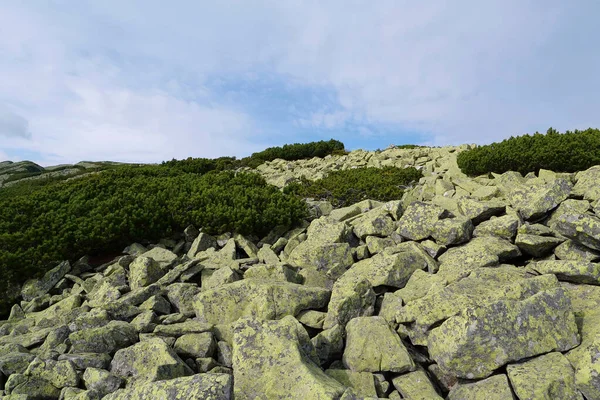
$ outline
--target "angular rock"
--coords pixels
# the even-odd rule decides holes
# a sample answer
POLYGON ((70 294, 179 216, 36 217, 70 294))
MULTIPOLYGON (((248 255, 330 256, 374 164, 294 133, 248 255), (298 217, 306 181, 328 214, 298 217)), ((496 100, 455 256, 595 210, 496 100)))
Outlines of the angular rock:
POLYGON ((463 217, 459 217, 455 218, 449 218, 440 220, 435 223, 431 235, 434 240, 439 244, 444 246, 461 244, 469 240, 471 237, 474 227, 470 219, 463 217))
POLYGON ((577 196, 582 196, 586 200, 594 201, 600 199, 600 166, 594 166, 584 171, 581 171, 576 174, 576 183, 573 189, 573 194, 577 196))
POLYGON ((51 382, 53 386, 59 389, 66 387, 76 387, 79 382, 79 376, 76 371, 75 366, 71 361, 67 360, 60 361, 48 360, 42 360, 36 357, 29 365, 24 375, 31 377, 38 378, 51 382))
POLYGON ((151 311, 147 311, 140 314, 133 319, 130 323, 136 330, 137 332, 142 333, 147 333, 152 332, 155 328, 157 324, 157 317, 155 313, 151 311))
POLYGON ((377 208, 367 212, 351 222, 353 229, 355 235, 361 239, 363 239, 367 236, 388 237, 396 228, 396 224, 385 209, 381 208, 377 208))
POLYGON ((21 374, 13 374, 8 379, 5 385, 6 393, 12 395, 8 398, 14 398, 18 399, 17 395, 26 395, 25 399, 58 399, 61 391, 46 380, 40 378, 28 376, 21 374))
POLYGON ((566 237, 571 239, 575 242, 594 250, 600 250, 600 219, 594 216, 586 214, 579 214, 566 212, 556 218, 554 228, 557 232, 566 237))
POLYGON ((357 396, 366 397, 377 398, 377 395, 375 387, 374 377, 372 373, 364 372, 356 372, 344 369, 329 369, 324 372, 346 387, 353 389, 357 396))
POLYGON ((140 256, 135 259, 129 266, 129 281, 131 289, 135 289, 147 286, 155 282, 165 274, 160 264, 152 258, 140 256))
POLYGON ((193 374, 193 372, 165 342, 157 338, 153 338, 138 343, 132 346, 120 350, 116 352, 111 363, 110 372, 120 377, 128 380, 128 385, 136 385, 154 381, 172 379, 193 374))
POLYGON ((444 209, 438 206, 421 202, 414 202, 407 207, 404 213, 398 222, 399 228, 398 233, 409 240, 420 240, 425 239, 433 233, 435 223, 447 212, 444 209))
POLYGON ((264 263, 268 265, 274 265, 279 264, 280 260, 275 251, 273 251, 271 247, 267 243, 260 248, 260 249, 257 254, 259 261, 264 263))
POLYGON ((448 396, 448 400, 513 400, 514 398, 512 391, 506 375, 501 374, 499 375, 495 375, 486 379, 471 383, 462 383, 455 386, 450 392, 448 396))
POLYGON ((131 324, 121 321, 111 321, 106 325, 99 328, 85 329, 80 331, 74 332, 69 335, 69 340, 71 343, 71 353, 113 353, 119 349, 129 346, 137 341, 138 335, 135 329, 131 324))
POLYGON ((566 351, 580 344, 580 339, 569 298, 561 287, 538 293, 522 301, 504 300, 477 308, 467 309, 462 313, 447 320, 438 328, 432 330, 428 338, 428 346, 431 357, 444 369, 450 371, 459 377, 470 379, 488 377, 496 369, 508 363, 552 351, 566 351))
POLYGON ((477 225, 489 219, 493 216, 501 214, 505 211, 506 205, 504 202, 496 200, 488 201, 480 201, 467 197, 458 198, 458 208, 461 214, 467 218, 471 219, 474 225, 477 225))
POLYGON ((447 286, 448 282, 441 276, 437 274, 431 274, 422 270, 416 270, 411 276, 405 287, 396 292, 402 299, 405 303, 409 303, 420 298, 427 296, 428 294, 437 292, 447 286))
POLYGON ((345 326, 347 322, 356 317, 373 315, 376 297, 370 282, 365 279, 357 281, 351 280, 343 280, 339 279, 334 285, 330 302, 329 301, 328 310, 323 325, 323 329, 329 329, 336 325, 345 326))
POLYGON ((596 263, 581 261, 559 260, 552 260, 548 261, 540 261, 529 263, 528 266, 540 274, 555 274, 560 281, 564 281, 597 285, 600 285, 600 264, 596 263))
POLYGON ((187 251, 187 256, 191 259, 195 258, 198 253, 206 250, 210 248, 217 248, 217 243, 215 238, 205 233, 200 233, 194 240, 188 252, 187 251))
POLYGON ((141 257, 146 257, 154 259, 162 268, 166 268, 170 266, 174 263, 177 258, 177 255, 170 251, 166 249, 159 247, 154 247, 154 248, 142 254, 141 257))
POLYGON ((0 370, 4 375, 9 376, 13 374, 23 374, 26 370, 29 365, 36 357, 35 355, 27 352, 8 352, 0 352, 0 370))
POLYGON ((397 377, 392 380, 393 385, 404 398, 408 398, 414 400, 441 400, 443 399, 437 392, 424 370, 418 370, 397 377))
POLYGON ((593 262, 597 262, 600 258, 600 252, 594 251, 571 240, 567 240, 559 245, 554 249, 554 253, 557 258, 563 260, 586 261, 593 262))
POLYGON ((345 366, 353 371, 364 372, 406 372, 414 369, 415 365, 398 335, 381 316, 373 317, 360 317, 350 320, 346 326, 346 347, 342 359, 345 366))
POLYGON ((140 305, 140 309, 145 310, 152 311, 160 315, 160 314, 165 315, 171 313, 171 306, 169 302, 163 297, 159 295, 156 295, 151 297, 140 305))
POLYGON ((324 373, 315 362, 315 355, 307 333, 301 325, 292 316, 287 316, 280 320, 274 321, 263 321, 252 319, 241 320, 236 327, 233 344, 233 366, 235 385, 234 392, 236 400, 260 398, 279 399, 335 399, 340 397, 345 390, 344 386, 324 373))
POLYGON ((25 301, 30 301, 49 292, 56 284, 59 281, 71 270, 71 266, 68 261, 64 261, 44 274, 44 275, 41 279, 27 280, 22 288, 21 295, 25 301))
POLYGON ((557 246, 565 240, 549 236, 543 236, 519 233, 516 237, 515 244, 518 246, 522 253, 530 255, 534 257, 543 257, 552 251, 557 246))
POLYGON ((311 268, 324 273, 331 279, 336 279, 344 273, 354 262, 351 249, 349 243, 322 243, 311 241, 304 241, 294 248, 290 254, 287 262, 295 266, 303 268, 311 268))
POLYGON ((518 364, 511 364, 507 366, 507 375, 514 390, 519 399, 523 400, 546 399, 583 400, 575 385, 575 375, 571 365, 565 356, 557 352, 552 352, 518 364))
POLYGON ((473 232, 473 236, 477 237, 482 236, 497 236, 511 241, 515 236, 521 220, 516 216, 511 214, 498 217, 494 217, 477 225, 473 232))
POLYGON ((216 343, 211 332, 206 332, 202 333, 196 333, 183 335, 177 339, 173 348, 177 354, 184 358, 203 358, 212 357, 216 349, 216 343))
POLYGON ((154 333, 161 335, 170 336, 179 336, 192 333, 201 333, 209 331, 212 327, 212 325, 197 320, 189 319, 185 321, 180 323, 175 323, 167 325, 159 325, 155 328, 154 333))
POLYGON ((278 264, 257 264, 248 269, 244 274, 244 279, 255 279, 265 281, 277 281, 297 283, 302 283, 303 279, 294 269, 286 265, 278 264))
POLYGON ((84 370, 88 368, 92 368, 105 369, 109 367, 111 359, 110 355, 106 353, 77 353, 73 354, 63 354, 58 357, 58 361, 68 360, 73 363, 75 367, 79 370, 84 370))
MULTIPOLYGON (((395 246, 397 242, 391 238, 382 238, 374 236, 366 236, 365 240, 369 254, 375 254, 379 253, 383 251, 387 248, 395 246)), ((368 257, 362 256, 357 256, 358 259, 363 259, 368 257)))
POLYGON ((233 380, 231 375, 227 374, 197 374, 192 376, 179 378, 156 382, 144 383, 138 386, 119 390, 102 398, 104 400, 126 400, 149 399, 192 399, 229 400, 232 398, 233 386, 233 380))
POLYGON ((114 392, 122 386, 124 382, 123 379, 115 375, 104 369, 92 368, 87 368, 83 375, 83 380, 87 389, 94 391, 101 396, 103 396, 114 392))
POLYGON ((198 285, 189 283, 175 283, 170 285, 166 288, 168 300, 176 311, 186 316, 193 316, 194 314, 193 302, 195 297, 200 291, 198 285))
POLYGON ((324 330, 311 339, 311 342, 314 347, 320 362, 320 365, 324 365, 336 359, 338 359, 342 356, 344 348, 344 342, 345 328, 339 325, 335 325, 334 327, 324 330))
POLYGON ((535 220, 544 216, 551 210, 557 207, 563 201, 567 199, 573 187, 569 181, 563 178, 558 178, 552 182, 541 185, 526 185, 518 186, 509 193, 508 198, 512 206, 516 208, 523 219, 528 220, 535 220))
POLYGON ((303 311, 299 313, 296 317, 297 320, 304 325, 316 329, 323 329, 323 324, 327 313, 322 312, 313 310, 306 310, 308 311, 303 311))
POLYGON ((281 318, 286 315, 297 315, 300 311, 308 309, 321 309, 328 303, 330 296, 330 291, 322 288, 311 287, 285 282, 262 282, 257 280, 246 279, 199 293, 194 300, 194 308, 198 318, 212 324, 233 322, 242 317, 252 317, 264 320, 281 318))

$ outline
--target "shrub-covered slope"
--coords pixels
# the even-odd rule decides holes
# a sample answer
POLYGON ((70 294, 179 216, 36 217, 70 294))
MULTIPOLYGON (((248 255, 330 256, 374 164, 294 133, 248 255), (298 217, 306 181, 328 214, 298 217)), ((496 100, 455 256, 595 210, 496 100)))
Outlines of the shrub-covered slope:
POLYGON ((574 172, 584 170, 600 163, 600 130, 591 128, 583 131, 568 131, 562 134, 555 130, 550 128, 545 135, 538 133, 509 138, 501 142, 475 148, 461 153, 457 159, 458 164, 464 173, 473 176, 485 174, 492 172, 499 173, 510 171, 517 171, 524 175, 531 171, 537 173, 541 168, 557 172, 574 172))

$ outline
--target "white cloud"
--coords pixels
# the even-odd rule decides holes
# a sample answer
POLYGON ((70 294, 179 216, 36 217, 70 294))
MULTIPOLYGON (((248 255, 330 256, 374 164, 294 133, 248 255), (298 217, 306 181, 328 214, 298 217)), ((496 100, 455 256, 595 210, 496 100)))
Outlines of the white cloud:
POLYGON ((0 136, 11 137, 18 137, 27 139, 31 138, 31 133, 29 130, 29 124, 27 120, 23 117, 11 111, 7 108, 0 105, 0 136))
POLYGON ((562 130, 598 125, 600 56, 594 50, 599 37, 592 22, 598 6, 589 0, 574 8, 559 0, 540 2, 512 0, 489 2, 467 0, 455 2, 431 1, 332 1, 182 2, 166 8, 161 0, 92 2, 83 0, 66 6, 25 3, 1 3, 0 11, 0 103, 10 104, 12 112, 27 118, 32 136, 29 142, 13 137, 2 141, 0 149, 23 149, 42 153, 48 162, 103 158, 154 162, 171 157, 241 155, 267 147, 264 138, 269 116, 254 114, 252 104, 264 100, 247 91, 242 104, 231 101, 210 83, 233 77, 242 81, 240 87, 225 89, 239 93, 260 74, 277 77, 291 88, 312 88, 333 93, 327 103, 308 109, 300 107, 304 98, 291 100, 288 124, 310 129, 347 129, 353 136, 378 138, 378 126, 419 133, 428 142, 438 144, 485 142, 553 126, 562 130))

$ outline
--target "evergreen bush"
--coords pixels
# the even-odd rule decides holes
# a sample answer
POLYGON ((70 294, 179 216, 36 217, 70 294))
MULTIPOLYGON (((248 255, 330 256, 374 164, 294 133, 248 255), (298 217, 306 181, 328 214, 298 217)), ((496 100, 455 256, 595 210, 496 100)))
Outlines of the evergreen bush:
POLYGON ((550 127, 545 135, 537 132, 535 134, 512 137, 501 142, 478 147, 460 153, 457 158, 458 165, 464 173, 473 176, 487 174, 491 172, 502 173, 509 171, 517 171, 524 175, 530 172, 537 172, 541 169, 547 169, 557 172, 574 172, 587 169, 594 165, 600 164, 600 130, 590 128, 583 131, 567 131, 562 134, 550 127))

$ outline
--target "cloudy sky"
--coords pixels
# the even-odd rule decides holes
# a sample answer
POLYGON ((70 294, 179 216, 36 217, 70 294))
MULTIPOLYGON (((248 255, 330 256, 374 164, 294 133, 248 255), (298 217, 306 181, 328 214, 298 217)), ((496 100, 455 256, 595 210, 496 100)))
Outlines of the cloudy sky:
POLYGON ((30 159, 46 165, 87 160, 151 162, 188 157, 244 156, 269 146, 334 138, 343 141, 348 149, 375 149, 403 143, 433 144, 487 143, 553 126, 560 130, 600 127, 600 35, 597 26, 600 4, 597 0, 489 0, 359 1, 355 0, 303 1, 169 1, 18 1, 0 0, 0 159, 30 159))

